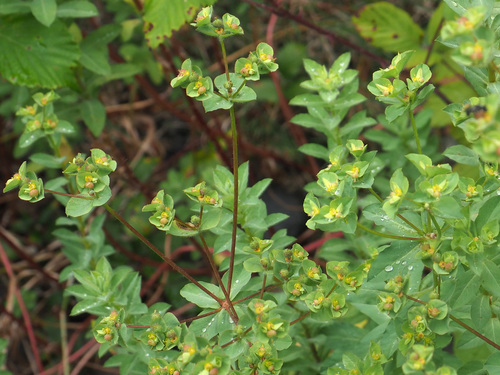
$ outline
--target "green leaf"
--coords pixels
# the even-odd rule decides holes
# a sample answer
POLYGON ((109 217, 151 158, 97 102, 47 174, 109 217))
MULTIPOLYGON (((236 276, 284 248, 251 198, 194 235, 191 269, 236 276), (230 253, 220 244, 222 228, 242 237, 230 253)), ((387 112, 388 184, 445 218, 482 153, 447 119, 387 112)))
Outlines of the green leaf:
POLYGON ((471 67, 463 66, 465 78, 470 82, 476 91, 480 96, 485 96, 488 94, 487 87, 489 83, 488 72, 486 68, 475 67, 471 67))
POLYGON ((225 110, 229 109, 233 106, 232 102, 224 98, 217 95, 212 95, 211 97, 203 101, 203 106, 206 112, 215 111, 213 110, 221 109, 225 109, 225 110))
POLYGON ((214 4, 215 0, 171 0, 167 1, 163 0, 146 0, 144 6, 144 12, 143 19, 145 23, 146 37, 148 44, 151 48, 155 48, 162 43, 164 39, 169 38, 172 34, 172 30, 177 30, 187 22, 192 20, 196 14, 196 12, 201 6, 214 4))
MULTIPOLYGON (((202 308, 210 308, 215 309, 219 307, 219 303, 196 286, 195 284, 191 283, 187 284, 181 289, 180 294, 187 300, 193 303, 202 308)), ((200 280, 200 284, 202 285, 215 295, 220 297, 220 289, 213 284, 201 281, 200 280)))
POLYGON ((490 306, 489 299, 490 301, 490 296, 486 295, 477 295, 471 303, 471 320, 473 323, 473 327, 482 332, 484 327, 492 317, 492 312, 490 306))
POLYGON ((486 224, 491 221, 500 219, 500 196, 496 196, 486 201, 484 201, 482 206, 479 210, 478 216, 475 221, 478 229, 482 228, 486 224))
POLYGON ((32 87, 39 86, 46 88, 55 88, 63 86, 76 87, 76 82, 72 68, 76 65, 79 55, 78 48, 69 32, 64 24, 57 20, 48 28, 39 23, 31 16, 22 16, 10 19, 0 18, 0 65, 0 72, 4 78, 14 84, 32 87))
POLYGON ((104 127, 106 118, 106 111, 104 105, 97 99, 90 99, 81 103, 82 118, 85 123, 94 136, 97 137, 100 135, 104 127))
POLYGON ((314 144, 310 143, 309 144, 305 144, 299 147, 298 150, 307 155, 310 155, 314 157, 328 161, 329 159, 329 153, 328 149, 324 146, 318 144, 314 144))
POLYGON ((311 94, 302 94, 296 96, 290 100, 290 105, 303 106, 324 106, 327 104, 319 95, 311 94))
POLYGON ((398 105, 391 105, 387 107, 386 106, 385 114, 388 122, 390 123, 394 121, 403 115, 408 110, 408 106, 400 104, 396 104, 398 105))
POLYGON ((204 210, 202 219, 201 224, 199 230, 202 231, 208 230, 213 228, 217 226, 219 223, 221 219, 222 213, 222 209, 220 208, 211 208, 207 205, 205 210, 204 210))
POLYGON ((45 137, 45 133, 41 130, 36 130, 32 132, 24 132, 20 137, 18 143, 20 148, 25 148, 29 146, 35 142, 39 139, 45 137))
MULTIPOLYGON (((231 299, 237 296, 238 293, 247 285, 251 278, 251 274, 241 264, 235 266, 233 273, 232 283, 231 290, 231 299)), ((227 285, 228 279, 228 273, 226 272, 222 280, 223 280, 224 285, 227 285)))
POLYGON ((481 282, 482 287, 496 297, 500 297, 500 268, 494 263, 490 260, 486 259, 483 263, 482 271, 480 276, 481 282))
POLYGON ((18 0, 0 0, 0 15, 19 14, 31 13, 31 4, 27 2, 22 2, 18 0))
POLYGON ((359 17, 353 17, 352 19, 358 32, 371 44, 386 51, 395 52, 399 52, 414 49, 419 49, 423 33, 421 29, 412 19, 408 13, 387 2, 379 2, 367 5, 362 8, 359 17))
POLYGON ((441 198, 437 201, 432 204, 432 210, 435 215, 442 218, 455 219, 462 219, 464 215, 461 210, 461 205, 457 200, 450 196, 446 196, 441 198))
POLYGON ((458 274, 456 280, 449 280, 456 287, 452 297, 449 300, 453 309, 457 309, 468 304, 479 292, 480 280, 478 276, 474 274, 473 270, 469 270, 462 275, 458 274))
POLYGON ((86 1, 69 1, 59 5, 57 9, 57 17, 62 18, 81 18, 94 17, 100 15, 95 5, 90 2, 86 1))
POLYGON ((80 47, 82 55, 81 53, 80 61, 83 66, 93 72, 102 75, 108 75, 112 71, 108 61, 109 58, 107 45, 118 36, 120 35, 122 28, 116 24, 111 24, 99 28, 88 35, 83 40, 80 47))
POLYGON ((32 5, 31 3, 31 8, 33 15, 39 22, 48 27, 53 23, 56 18, 57 6, 56 0, 33 0, 32 5))
POLYGON ((68 201, 65 211, 67 216, 78 217, 86 214, 92 210, 93 206, 93 200, 73 197, 68 201))
POLYGON ((474 166, 479 166, 479 158, 477 154, 471 149, 465 146, 461 145, 455 145, 447 148, 442 154, 450 159, 462 164, 474 166))
POLYGON ((231 101, 241 103, 256 100, 257 97, 255 92, 252 88, 245 86, 244 86, 236 96, 231 97, 231 101))
POLYGON ((500 374, 500 352, 497 351, 490 356, 485 363, 484 368, 484 370, 488 371, 489 374, 500 374))
MULTIPOLYGON (((418 236, 417 232, 397 216, 393 220, 383 211, 381 203, 376 203, 371 205, 364 208, 363 212, 363 216, 377 225, 379 225, 386 228, 388 232, 397 235, 409 237, 413 237, 418 236)), ((412 219, 410 222, 414 222, 412 219)))
POLYGON ((30 156, 30 160, 34 162, 35 163, 39 164, 48 168, 61 168, 63 164, 66 159, 66 156, 59 157, 59 158, 53 155, 51 155, 43 153, 35 153, 30 156))
POLYGON ((294 116, 290 121, 295 124, 300 125, 304 127, 316 129, 320 124, 317 118, 314 117, 309 114, 302 113, 294 116))

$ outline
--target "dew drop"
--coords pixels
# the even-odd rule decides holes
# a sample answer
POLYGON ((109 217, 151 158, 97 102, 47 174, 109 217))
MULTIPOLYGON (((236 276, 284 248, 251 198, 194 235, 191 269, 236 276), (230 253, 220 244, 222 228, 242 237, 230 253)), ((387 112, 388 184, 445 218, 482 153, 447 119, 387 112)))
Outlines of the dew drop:
POLYGON ((390 272, 394 269, 393 266, 389 265, 390 266, 386 266, 385 269, 386 272, 390 272))
POLYGON ((232 324, 235 322, 230 318, 229 319, 229 323, 232 324))
POLYGON ((209 321, 208 326, 211 326, 212 324, 212 322, 210 322, 209 321))
POLYGON ((401 262, 400 260, 397 260, 395 263, 399 265, 401 262))
POLYGON ((406 265, 407 263, 408 262, 404 261, 403 260, 402 265, 406 265))
POLYGON ((236 280, 235 282, 236 284, 239 283, 239 280, 236 280))
POLYGON ((203 328, 202 331, 204 333, 208 330, 205 328, 203 328))
POLYGON ((458 4, 454 1, 451 1, 451 4, 456 7, 457 5, 458 4))
POLYGON ((410 271, 413 270, 413 265, 409 265, 411 266, 408 266, 408 270, 410 271))
POLYGON ((214 322, 215 320, 215 318, 212 318, 211 322, 214 322))

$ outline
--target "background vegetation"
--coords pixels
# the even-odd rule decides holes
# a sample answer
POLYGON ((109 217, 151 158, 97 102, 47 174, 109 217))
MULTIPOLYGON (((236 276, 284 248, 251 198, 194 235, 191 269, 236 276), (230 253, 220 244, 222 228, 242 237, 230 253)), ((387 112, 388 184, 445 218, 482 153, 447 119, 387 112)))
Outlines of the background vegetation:
MULTIPOLYGON (((399 167, 421 192, 434 188, 418 184, 425 178, 435 178, 416 167, 422 159, 403 158, 407 154, 426 154, 434 164, 453 161, 453 171, 485 188, 485 202, 498 187, 487 179, 488 168, 498 169, 498 145, 487 143, 498 135, 495 131, 476 136, 457 128, 463 117, 495 107, 495 99, 473 102, 469 98, 497 93, 498 9, 493 1, 349 2, 313 1, 184 1, 136 0, 69 1, 43 0, 20 1, 0 0, 0 180, 7 182, 27 159, 29 171, 43 176, 47 198, 31 206, 39 195, 6 193, 0 196, 0 352, 1 374, 146 373, 154 345, 142 336, 142 346, 129 345, 129 352, 110 347, 101 318, 110 315, 100 294, 93 299, 76 284, 89 285, 91 276, 115 275, 106 291, 121 291, 127 315, 149 314, 149 320, 128 322, 130 326, 152 326, 152 312, 165 309, 183 323, 216 307, 199 301, 200 293, 185 286, 189 281, 156 255, 101 206, 80 219, 67 218, 68 197, 48 197, 47 190, 61 191, 60 169, 82 152, 89 156, 91 149, 101 149, 117 162, 110 183, 111 207, 164 255, 198 281, 215 282, 202 238, 170 235, 155 229, 141 210, 163 189, 175 200, 176 217, 190 218, 193 205, 183 190, 204 180, 217 186, 213 171, 223 166, 232 172, 231 121, 227 111, 205 111, 201 104, 170 84, 187 58, 212 77, 226 71, 218 40, 198 33, 189 24, 202 6, 214 4, 217 17, 229 12, 238 18, 245 34, 226 39, 227 61, 231 66, 263 42, 272 45, 279 69, 251 85, 259 99, 235 107, 242 181, 247 180, 244 228, 250 238, 237 246, 256 246, 254 234, 274 241, 273 249, 302 249, 295 271, 307 274, 307 255, 330 281, 350 261, 350 271, 359 273, 360 283, 338 295, 339 305, 349 305, 342 314, 301 321, 310 313, 306 305, 293 304, 294 288, 263 294, 274 278, 257 260, 235 270, 238 276, 258 274, 243 290, 241 298, 255 297, 280 304, 279 315, 295 330, 278 335, 284 352, 262 373, 282 373, 375 374, 423 373, 430 374, 494 374, 499 365, 500 326, 496 314, 500 288, 496 238, 498 231, 497 199, 489 202, 491 210, 482 209, 484 195, 468 217, 451 201, 441 205, 431 202, 437 221, 422 208, 412 219, 418 229, 393 219, 398 207, 373 210, 375 190, 385 200, 404 180, 395 173, 399 167), (360 191, 351 213, 365 212, 358 228, 353 220, 340 227, 309 220, 306 226, 313 193, 322 199, 316 175, 332 163, 331 150, 356 138, 360 135, 368 153, 356 160, 370 164, 372 178, 351 189, 360 191), (310 92, 313 68, 333 65, 342 55, 360 82, 350 86, 354 95, 319 119, 339 117, 345 130, 339 137, 297 115, 314 111, 302 95, 310 92), (391 65, 396 54, 412 50, 396 75, 412 80, 411 67, 426 63, 432 72, 418 102, 406 108, 382 99, 385 95, 372 74, 391 65), (468 8, 484 3, 465 37, 488 41, 479 60, 466 50, 454 23, 468 8), (415 308, 431 300, 435 320, 419 332, 408 328, 420 313, 415 308), (441 350, 430 367, 418 368, 419 359, 431 364, 432 353, 405 335, 411 330, 441 350), (414 255, 443 233, 440 259, 414 255), (57 118, 58 128, 34 128, 29 107, 43 112, 44 120, 57 118), (469 241, 482 235, 483 250, 471 251, 469 241), (446 160, 441 152, 455 143, 472 147, 448 152, 446 160), (476 237, 465 229, 479 215, 476 237), (355 296, 362 279, 372 283, 355 296), (472 267, 475 261, 484 262, 486 271, 472 267), (391 255, 375 257, 384 250, 390 244, 391 255), (414 132, 417 127, 421 144, 415 143, 414 132), (491 35, 476 26, 484 22, 491 35), (378 149, 377 159, 365 156, 378 149), (405 237, 416 241, 390 242, 405 237), (384 231, 400 238, 383 236, 384 231)), ((216 263, 223 271, 229 267, 230 217, 205 233, 216 263)), ((468 181, 462 179, 453 192, 458 203, 468 181)), ((191 328, 199 333, 210 321, 204 320, 191 328)), ((211 372, 193 363, 192 373, 211 372)), ((231 329, 220 323, 216 334, 231 329)), ((245 350, 234 344, 234 357, 245 350)), ((419 196, 411 198, 423 205, 428 202, 419 196)), ((306 289, 311 294, 316 286, 312 280, 306 289)), ((255 319, 256 311, 244 313, 255 319)))

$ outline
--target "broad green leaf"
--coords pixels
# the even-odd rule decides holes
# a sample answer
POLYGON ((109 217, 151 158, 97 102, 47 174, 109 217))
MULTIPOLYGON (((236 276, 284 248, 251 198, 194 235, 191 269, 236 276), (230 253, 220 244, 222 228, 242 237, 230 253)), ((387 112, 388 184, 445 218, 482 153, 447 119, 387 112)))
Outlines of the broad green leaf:
POLYGON ((368 206, 363 209, 363 216, 377 225, 381 226, 386 228, 389 233, 409 237, 414 237, 418 236, 417 232, 400 218, 396 217, 392 219, 383 211, 381 203, 377 203, 372 205, 368 206))
POLYGON ((236 96, 231 97, 231 101, 239 103, 242 103, 251 101, 256 100, 257 97, 255 91, 251 88, 247 86, 244 86, 236 96))
POLYGON ((59 5, 57 9, 57 17, 62 18, 81 18, 94 17, 100 15, 95 5, 88 1, 69 1, 59 5))
POLYGON ((290 121, 295 124, 300 125, 304 127, 310 128, 317 129, 321 126, 321 124, 320 120, 313 116, 309 114, 302 113, 294 116, 290 121))
POLYGON ((119 64, 111 64, 111 73, 104 76, 96 76, 89 84, 89 90, 98 88, 108 82, 112 81, 126 78, 131 77, 142 72, 142 68, 140 66, 130 63, 123 63, 119 64))
MULTIPOLYGON (((232 280, 231 295, 231 299, 237 296, 238 293, 247 285, 251 278, 251 274, 241 264, 235 266, 233 273, 232 280)), ((228 279, 228 273, 227 271, 222 279, 225 286, 227 285, 228 279)))
POLYGON ((99 298, 88 297, 83 300, 79 302, 75 305, 71 311, 70 315, 76 315, 87 312, 93 314, 102 315, 109 314, 110 310, 109 307, 105 306, 106 302, 99 298))
POLYGON ((420 27, 414 22, 409 14, 388 2, 377 2, 363 7, 360 12, 359 17, 352 18, 357 30, 369 43, 386 51, 395 52, 399 52, 414 49, 419 49, 423 33, 420 27))
POLYGON ((57 20, 48 28, 40 24, 31 16, 22 16, 10 19, 0 18, 0 65, 0 73, 7 80, 14 84, 32 87, 39 86, 46 88, 55 88, 63 86, 76 87, 76 82, 72 68, 76 65, 79 55, 78 48, 66 27, 63 23, 57 20))
POLYGON ((27 2, 22 2, 18 0, 0 0, 0 15, 17 14, 23 14, 30 13, 31 11, 31 4, 27 2))
MULTIPOLYGON (((210 308, 215 309, 219 307, 219 303, 196 286, 195 284, 189 283, 184 286, 181 290, 180 293, 185 299, 193 303, 202 308, 210 308)), ((202 285, 215 295, 219 297, 221 293, 220 289, 216 285, 209 283, 201 281, 200 284, 202 285)))
POLYGON ((310 143, 309 144, 305 144, 299 147, 298 150, 307 155, 310 155, 316 158, 322 159, 328 161, 329 159, 329 153, 328 149, 324 146, 318 144, 314 144, 310 143))
POLYGON ((104 205, 111 197, 112 196, 111 189, 107 185, 103 190, 98 193, 96 193, 96 197, 92 201, 93 207, 96 207, 104 205))
POLYGON ((485 224, 491 221, 500 219, 500 196, 495 196, 489 200, 482 202, 484 203, 480 209, 477 217, 475 221, 478 229, 482 228, 485 224))
POLYGON ((211 229, 217 226, 219 223, 221 219, 222 212, 222 208, 208 208, 204 210, 200 227, 200 231, 203 231, 211 229))
POLYGON ((43 153, 35 153, 30 156, 30 160, 36 163, 46 167, 49 168, 61 168, 66 158, 65 156, 59 157, 59 158, 53 155, 51 155, 43 153))
POLYGON ((438 217, 450 219, 459 219, 463 218, 463 214, 461 210, 461 205, 457 200, 450 196, 446 196, 441 198, 437 201, 432 204, 432 210, 434 214, 438 217))
POLYGON ((409 280, 407 283, 408 287, 406 291, 409 295, 418 292, 418 287, 421 281, 421 274, 424 267, 421 261, 415 256, 421 247, 414 241, 395 241, 387 248, 382 251, 373 262, 368 275, 368 280, 372 280, 375 283, 388 280, 398 275, 407 276, 409 280))
POLYGON ((500 268, 494 263, 488 259, 483 261, 482 270, 480 277, 481 279, 481 283, 482 287, 492 294, 492 295, 496 297, 500 297, 500 268))
POLYGON ((33 0, 32 5, 31 3, 31 8, 33 15, 39 22, 48 27, 53 23, 56 18, 57 6, 56 0, 33 0))
POLYGON ((187 22, 191 21, 200 7, 213 4, 216 0, 146 0, 144 4, 144 12, 143 19, 145 23, 145 36, 149 46, 155 48, 164 41, 164 39, 168 38, 172 35, 172 31, 177 30, 187 22))
POLYGON ((36 130, 32 132, 24 132, 19 138, 19 139, 18 143, 20 148, 25 148, 29 146, 35 142, 39 139, 45 137, 45 135, 43 131, 39 130, 36 130))
POLYGON ((471 302, 471 319, 473 323, 473 327, 481 332, 492 316, 492 313, 489 302, 490 298, 488 295, 477 295, 471 302))
POLYGON ((489 83, 488 73, 486 68, 472 67, 463 66, 465 78, 470 82, 478 94, 482 96, 487 96, 488 92, 486 88, 489 83))
POLYGON ((221 109, 225 109, 225 110, 229 109, 233 106, 232 102, 224 98, 217 95, 212 95, 211 97, 206 100, 203 101, 203 106, 206 112, 215 111, 213 110, 221 109))
POLYGON ((461 274, 460 271, 457 275, 456 280, 450 280, 456 287, 452 297, 449 300, 452 308, 457 309, 462 306, 467 305, 479 292, 480 280, 478 276, 474 274, 474 273, 471 269, 465 273, 461 274))
POLYGON ((500 374, 500 352, 497 351, 492 354, 485 363, 484 368, 485 370, 489 372, 489 374, 500 374))
POLYGON ((461 145, 455 145, 447 148, 442 154, 450 159, 462 164, 474 166, 479 166, 479 158, 477 154, 473 150, 468 147, 461 145))
POLYGON ((65 212, 67 216, 78 217, 86 214, 92 210, 93 206, 93 200, 73 197, 68 201, 65 212))
POLYGON ((324 106, 328 103, 325 103, 323 99, 318 95, 312 94, 303 94, 295 96, 290 102, 290 105, 305 106, 324 106))
POLYGON ((97 99, 89 99, 81 103, 81 112, 83 120, 89 129, 95 137, 98 137, 101 133, 104 127, 106 118, 106 111, 104 105, 97 99))
POLYGON ((83 40, 81 44, 81 54, 80 61, 84 67, 100 75, 107 75, 112 71, 108 61, 109 60, 107 44, 108 44, 118 36, 120 35, 122 28, 116 24, 111 24, 99 28, 88 35, 83 40))

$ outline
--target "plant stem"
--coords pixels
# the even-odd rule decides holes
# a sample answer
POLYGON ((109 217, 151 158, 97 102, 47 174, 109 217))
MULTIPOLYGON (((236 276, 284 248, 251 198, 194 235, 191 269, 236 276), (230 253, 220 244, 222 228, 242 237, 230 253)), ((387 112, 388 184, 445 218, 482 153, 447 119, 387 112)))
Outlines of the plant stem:
MULTIPOLYGON (((229 315, 230 315, 232 320, 237 324, 239 319, 232 302, 231 303, 230 295, 224 285, 221 278, 216 265, 210 252, 207 244, 202 234, 200 232, 199 236, 202 242, 204 251, 208 260, 213 273, 225 297, 229 309, 227 310, 229 315)), ((200 220, 201 218, 202 210, 200 210, 200 220)))
POLYGON ((234 188, 233 197, 233 214, 232 233, 232 237, 230 255, 230 261, 228 277, 228 293, 230 294, 232 282, 233 271, 234 267, 235 253, 236 243, 237 229, 238 207, 239 194, 238 190, 238 145, 236 124, 234 108, 234 104, 230 109, 232 139, 233 163, 234 188))
POLYGON ((290 327, 291 326, 302 320, 312 313, 309 310, 308 312, 304 314, 290 323, 290 327))
POLYGON ((246 84, 247 80, 246 79, 246 77, 240 86, 237 90, 232 96, 237 96, 237 95, 246 84))
POLYGON ((95 198, 79 195, 71 194, 59 192, 47 189, 44 188, 44 192, 50 193, 52 194, 64 196, 77 198, 89 200, 93 200, 95 198))
POLYGON ((421 238, 411 237, 406 237, 388 234, 382 233, 371 229, 363 225, 358 222, 357 225, 359 228, 364 230, 375 235, 388 238, 403 240, 409 240, 422 241, 425 239, 421 238))
POLYGON ((371 194, 375 196, 380 202, 383 202, 383 199, 372 189, 374 188, 370 188, 367 190, 369 190, 371 194))
POLYGON ((190 275, 182 268, 177 265, 177 264, 167 257, 154 245, 140 233, 131 225, 118 213, 106 203, 104 206, 107 211, 127 228, 140 240, 162 259, 175 271, 182 275, 194 284, 208 295, 215 300, 222 306, 224 301, 215 295, 202 285, 190 275))
POLYGON ((267 274, 264 274, 262 287, 260 293, 259 298, 262 299, 263 297, 264 292, 266 283, 267 281, 267 274))
POLYGON ((439 239, 442 235, 441 229, 440 227, 437 222, 437 221, 434 216, 430 211, 428 211, 428 215, 429 215, 438 233, 439 239))
POLYGON ((413 130, 416 143, 417 147, 417 150, 419 154, 422 154, 422 151, 419 138, 415 120, 414 118, 413 111, 410 110, 410 117, 411 123, 413 130))
MULTIPOLYGON (((220 42, 222 54, 225 70, 226 78, 228 82, 230 81, 228 64, 226 51, 224 42, 222 38, 219 39, 220 42)), ((228 93, 231 94, 231 90, 229 89, 228 88, 228 93)))
MULTIPOLYGON (((424 234, 421 230, 412 223, 410 221, 400 214, 396 214, 398 217, 414 229, 418 233, 422 235, 424 234)), ((369 188, 370 193, 376 197, 380 202, 383 202, 383 199, 372 189, 374 188, 369 188)))

